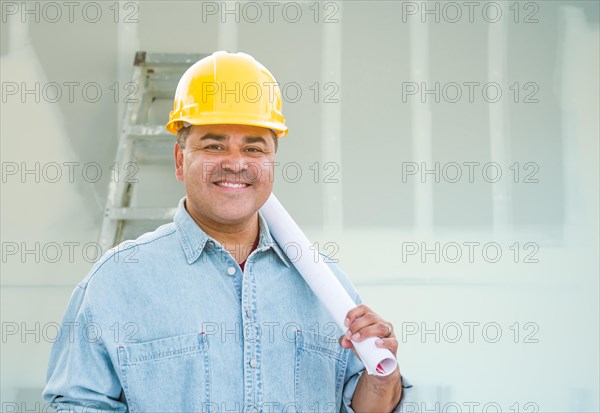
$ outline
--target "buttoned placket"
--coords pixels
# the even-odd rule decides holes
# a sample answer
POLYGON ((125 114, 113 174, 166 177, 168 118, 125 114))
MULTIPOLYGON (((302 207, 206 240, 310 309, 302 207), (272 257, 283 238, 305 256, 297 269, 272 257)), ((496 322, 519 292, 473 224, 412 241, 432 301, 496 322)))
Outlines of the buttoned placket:
MULTIPOLYGON (((223 249, 221 251, 225 265, 225 271, 226 277, 232 278, 232 286, 238 291, 237 295, 241 298, 241 321, 242 319, 241 339, 244 363, 243 375, 244 379, 244 412, 258 413, 259 409, 260 401, 262 397, 262 385, 260 371, 260 346, 259 333, 255 327, 254 318, 254 311, 256 299, 256 287, 252 270, 252 258, 255 253, 267 249, 263 247, 252 252, 246 261, 245 268, 243 273, 238 263, 234 260, 230 253, 223 249), (241 292, 239 290, 241 283, 241 292)), ((214 246, 214 243, 209 241, 209 246, 214 246)))
POLYGON ((264 251, 266 247, 255 249, 247 258, 242 278, 242 318, 243 322, 242 335, 244 358, 244 401, 245 411, 251 413, 259 413, 259 407, 262 403, 261 356, 261 342, 260 331, 256 326, 255 318, 256 296, 256 286, 253 268, 253 259, 256 253, 264 251))
MULTIPOLYGON (((244 272, 228 251, 220 248, 225 266, 224 272, 226 277, 232 278, 233 287, 238 291, 238 295, 241 299, 241 313, 242 327, 241 331, 242 337, 244 365, 243 373, 244 381, 244 412, 251 413, 261 413, 262 397, 261 354, 261 332, 255 321, 256 295, 256 287, 254 274, 252 269, 254 255, 268 250, 271 246, 260 246, 247 257, 244 272), (241 283, 241 292, 239 291, 241 283)), ((213 247, 217 245, 212 241, 208 241, 209 246, 213 247)))

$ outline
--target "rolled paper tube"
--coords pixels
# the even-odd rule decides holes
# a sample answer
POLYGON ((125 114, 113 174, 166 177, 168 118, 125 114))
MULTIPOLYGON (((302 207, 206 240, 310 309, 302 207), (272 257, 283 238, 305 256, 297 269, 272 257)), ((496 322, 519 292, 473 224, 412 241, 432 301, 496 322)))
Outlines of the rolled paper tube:
MULTIPOLYGON (((345 331, 344 321, 348 312, 357 306, 332 271, 318 253, 316 260, 310 242, 305 235, 275 196, 272 193, 261 209, 272 235, 279 245, 285 249, 292 244, 299 253, 293 264, 317 297, 340 327, 345 331)), ((388 349, 376 347, 375 342, 378 337, 370 337, 359 342, 352 341, 354 346, 368 373, 380 376, 387 376, 396 369, 397 362, 393 354, 388 349)))

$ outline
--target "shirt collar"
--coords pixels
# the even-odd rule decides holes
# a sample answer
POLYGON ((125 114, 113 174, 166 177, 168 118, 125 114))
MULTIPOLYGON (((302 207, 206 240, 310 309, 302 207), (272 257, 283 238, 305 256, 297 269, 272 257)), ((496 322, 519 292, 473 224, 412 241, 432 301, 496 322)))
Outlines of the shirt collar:
POLYGON ((258 211, 260 232, 258 250, 267 250, 268 248, 272 248, 286 266, 289 268, 290 266, 286 257, 284 253, 280 247, 277 243, 272 237, 266 220, 262 214, 260 210, 258 211))
MULTIPOLYGON (((203 251, 207 241, 212 240, 197 224, 189 214, 185 208, 184 204, 186 197, 183 197, 179 202, 176 212, 173 219, 176 226, 180 242, 189 265, 196 261, 203 251)), ((259 243, 257 249, 263 251, 272 248, 288 269, 290 266, 285 255, 270 233, 267 222, 259 210, 258 214, 259 218, 259 243)))

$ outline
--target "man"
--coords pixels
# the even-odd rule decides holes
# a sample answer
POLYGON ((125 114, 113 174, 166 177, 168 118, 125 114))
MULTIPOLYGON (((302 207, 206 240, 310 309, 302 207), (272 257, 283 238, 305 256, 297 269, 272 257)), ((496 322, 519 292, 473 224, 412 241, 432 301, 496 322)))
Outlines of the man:
MULTIPOLYGON (((134 243, 111 250, 93 267, 89 275, 75 288, 62 324, 63 333, 53 346, 44 397, 57 410, 95 409, 105 411, 156 412, 290 412, 294 411, 335 412, 389 412, 400 409, 403 387, 399 369, 384 378, 366 374, 350 340, 381 336, 381 345, 396 354, 398 344, 391 325, 362 303, 347 313, 347 331, 341 330, 308 287, 281 246, 274 241, 259 210, 271 193, 277 140, 288 132, 281 111, 281 94, 271 73, 247 54, 217 52, 190 67, 179 82, 167 129, 179 136, 174 148, 176 177, 184 183, 186 195, 180 202, 173 222, 139 237, 134 243)), ((361 300, 351 283, 336 265, 330 264, 334 273, 357 304, 361 300)))

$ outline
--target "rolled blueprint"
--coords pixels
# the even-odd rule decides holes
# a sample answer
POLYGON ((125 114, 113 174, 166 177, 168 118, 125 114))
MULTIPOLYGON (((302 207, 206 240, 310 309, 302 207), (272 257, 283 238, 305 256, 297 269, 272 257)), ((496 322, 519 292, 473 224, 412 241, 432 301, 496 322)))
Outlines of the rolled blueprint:
MULTIPOLYGON (((318 253, 316 261, 309 241, 305 235, 275 196, 272 193, 261 209, 272 235, 281 247, 292 244, 301 251, 294 265, 314 293, 340 327, 345 330, 344 322, 347 312, 357 306, 329 267, 318 253)), ((376 347, 375 342, 378 337, 370 337, 359 342, 353 342, 354 347, 369 374, 374 374, 378 376, 387 376, 396 369, 397 362, 393 354, 387 349, 376 347)))

